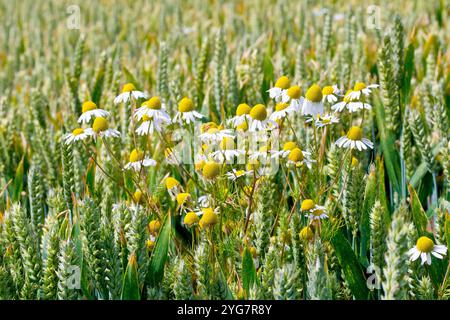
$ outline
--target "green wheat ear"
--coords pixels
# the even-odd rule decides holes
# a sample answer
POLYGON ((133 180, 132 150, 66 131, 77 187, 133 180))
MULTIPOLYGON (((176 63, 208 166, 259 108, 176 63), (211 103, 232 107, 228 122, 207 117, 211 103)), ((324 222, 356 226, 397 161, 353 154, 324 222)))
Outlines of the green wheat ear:
POLYGON ((382 300, 402 300, 407 298, 408 264, 404 261, 408 261, 407 252, 410 247, 409 238, 413 230, 412 224, 408 219, 408 211, 407 207, 404 203, 395 213, 394 211, 393 219, 387 235, 386 242, 385 265, 383 269, 383 274, 382 285, 383 291, 382 300))

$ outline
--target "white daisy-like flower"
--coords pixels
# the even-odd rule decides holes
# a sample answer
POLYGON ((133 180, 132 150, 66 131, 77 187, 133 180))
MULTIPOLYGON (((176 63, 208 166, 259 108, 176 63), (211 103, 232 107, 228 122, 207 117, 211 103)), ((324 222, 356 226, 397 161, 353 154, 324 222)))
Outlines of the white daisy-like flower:
POLYGON ((323 101, 323 102, 327 101, 328 103, 332 104, 336 103, 338 99, 338 95, 340 95, 340 91, 337 86, 338 85, 334 85, 332 86, 326 86, 322 89, 323 101))
POLYGON ((273 158, 278 158, 280 157, 285 158, 289 156, 290 152, 294 149, 298 147, 297 143, 292 141, 287 141, 283 146, 282 150, 272 150, 270 151, 272 159, 273 158))
POLYGON ((348 90, 343 99, 343 101, 336 103, 330 108, 336 112, 341 112, 346 108, 348 109, 350 113, 355 112, 361 109, 365 109, 369 110, 371 109, 371 105, 367 103, 358 101, 357 102, 355 98, 351 98, 351 96, 352 90, 348 90))
POLYGON ((163 123, 161 122, 148 117, 148 116, 144 115, 142 119, 143 121, 136 130, 136 133, 141 136, 146 135, 153 134, 154 131, 161 132, 163 129, 163 123))
POLYGON ((122 93, 115 97, 114 102, 116 104, 118 104, 122 102, 126 103, 127 102, 133 98, 137 100, 141 98, 147 99, 148 97, 147 93, 140 91, 136 90, 135 86, 131 83, 128 83, 124 85, 122 89, 122 93))
POLYGON ((284 91, 283 90, 282 97, 282 102, 285 103, 289 103, 289 108, 295 110, 293 111, 297 112, 301 111, 302 106, 304 102, 304 98, 301 95, 301 90, 300 86, 296 85, 295 85, 284 91))
POLYGON ((93 135, 93 132, 91 128, 85 129, 81 128, 77 128, 72 131, 72 132, 67 134, 64 136, 65 144, 71 144, 71 143, 79 141, 84 140, 89 137, 93 135))
POLYGON ((215 142, 219 142, 223 140, 224 138, 228 138, 233 139, 234 137, 235 136, 231 133, 234 131, 227 129, 220 129, 216 127, 211 127, 205 132, 199 135, 199 137, 202 142, 206 142, 210 143, 215 142))
POLYGON ((209 195, 204 195, 199 197, 197 201, 199 205, 201 208, 205 208, 209 207, 212 201, 211 195, 207 194, 209 195))
POLYGON ((173 122, 177 122, 181 124, 184 122, 188 124, 193 123, 198 120, 204 117, 203 115, 198 112, 194 110, 194 104, 190 98, 184 97, 179 103, 178 107, 178 111, 175 116, 173 120, 173 122))
POLYGON ((447 247, 443 245, 435 245, 433 241, 429 238, 425 236, 421 236, 417 241, 415 246, 407 252, 410 256, 410 260, 414 261, 421 257, 421 266, 426 262, 430 266, 432 261, 431 259, 431 255, 439 259, 443 259, 447 252, 447 247))
POLYGON ((249 159, 252 161, 259 160, 263 161, 261 162, 263 163, 267 163, 267 161, 270 157, 270 150, 269 146, 265 145, 267 146, 262 146, 256 151, 250 151, 249 159))
POLYGON ((200 228, 212 227, 213 226, 219 222, 218 216, 219 214, 219 208, 215 208, 207 207, 206 208, 202 208, 197 214, 201 217, 199 223, 200 228))
POLYGON ((102 117, 106 118, 111 114, 107 111, 99 108, 97 108, 97 106, 94 102, 90 101, 87 101, 82 104, 82 114, 78 119, 78 123, 88 123, 91 119, 91 117, 102 117))
POLYGON ((251 120, 250 114, 251 108, 248 104, 244 103, 240 104, 239 104, 236 110, 236 115, 227 121, 228 124, 235 128, 241 125, 246 122, 249 123, 251 120))
POLYGON ((311 115, 315 116, 318 114, 323 114, 324 107, 323 102, 323 98, 322 89, 316 84, 315 84, 310 87, 306 93, 304 101, 302 106, 302 110, 301 111, 302 115, 311 115))
POLYGON ((276 80, 274 87, 268 90, 270 98, 275 100, 277 102, 281 102, 282 96, 284 91, 288 89, 290 86, 290 81, 288 77, 284 76, 281 77, 276 80))
POLYGON ((363 132, 361 128, 357 126, 352 126, 347 133, 347 135, 345 136, 340 137, 335 143, 338 147, 344 148, 348 148, 352 149, 357 148, 360 152, 361 150, 365 150, 368 148, 373 149, 373 143, 369 140, 365 138, 363 138, 363 132))
POLYGON ((269 119, 274 122, 278 120, 283 119, 295 111, 295 108, 291 108, 287 103, 280 102, 282 103, 277 103, 275 107, 275 111, 270 115, 269 119))
POLYGON ((92 129, 94 139, 96 139, 98 135, 99 136, 103 138, 106 137, 106 138, 113 137, 118 137, 120 136, 120 132, 118 130, 112 129, 109 128, 109 124, 107 120, 103 117, 96 117, 93 122, 92 129))
POLYGON ((231 161, 235 158, 239 157, 241 155, 245 154, 245 150, 240 150, 235 148, 235 143, 233 139, 233 138, 228 137, 224 137, 219 146, 219 150, 215 151, 211 155, 216 161, 220 162, 227 161, 231 161))
POLYGON ((171 122, 171 118, 167 113, 164 105, 161 101, 159 97, 155 96, 142 103, 141 107, 136 110, 134 116, 139 120, 146 116, 150 119, 152 119, 156 122, 168 124, 172 123, 171 122))
POLYGON ((314 121, 315 126, 318 128, 324 127, 335 123, 339 123, 339 118, 331 114, 326 114, 324 115, 319 115, 316 117, 311 117, 306 120, 305 123, 313 122, 314 121))
POLYGON ((181 186, 179 181, 174 178, 169 176, 164 179, 164 182, 167 190, 172 199, 175 199, 178 193, 184 192, 181 186))
POLYGON ((310 152, 302 151, 300 148, 296 147, 290 151, 287 157, 288 158, 287 165, 294 165, 297 167, 304 165, 306 165, 310 170, 313 163, 317 161, 311 159, 311 154, 310 152))
POLYGON ((277 124, 271 120, 267 118, 267 110, 265 106, 261 104, 257 104, 251 109, 250 114, 251 119, 250 124, 249 131, 252 132, 261 131, 265 131, 269 129, 270 125, 277 126, 277 124))
POLYGON ((150 158, 146 157, 144 159, 144 154, 141 150, 133 149, 131 153, 130 152, 129 162, 125 165, 124 169, 128 170, 132 168, 136 171, 140 171, 142 166, 143 167, 154 166, 156 165, 156 161, 150 158))
POLYGON ((305 216, 309 218, 311 220, 317 220, 324 219, 328 218, 327 211, 326 213, 326 209, 324 206, 316 205, 311 209, 309 210, 309 214, 308 212, 305 216))
POLYGON ((365 84, 361 82, 356 82, 352 91, 349 95, 350 99, 360 99, 361 95, 364 94, 365 96, 369 96, 371 92, 371 89, 377 88, 380 86, 377 84, 371 84, 366 86, 365 84))
POLYGON ((229 180, 234 181, 242 177, 244 177, 252 174, 254 172, 251 170, 248 171, 244 170, 240 170, 232 169, 232 171, 226 173, 226 177, 227 176, 229 180))

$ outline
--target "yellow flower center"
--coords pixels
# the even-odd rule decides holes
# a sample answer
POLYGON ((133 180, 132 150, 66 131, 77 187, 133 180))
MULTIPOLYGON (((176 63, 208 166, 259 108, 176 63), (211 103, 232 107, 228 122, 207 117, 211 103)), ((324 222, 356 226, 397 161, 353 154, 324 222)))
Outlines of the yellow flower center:
POLYGON ((301 88, 297 85, 290 87, 287 91, 287 95, 292 99, 299 99, 301 95, 301 88))
POLYGON ((158 233, 161 227, 161 224, 159 220, 153 220, 149 222, 148 228, 150 233, 154 235, 158 233))
POLYGON ((276 112, 277 111, 281 111, 287 108, 288 106, 288 104, 286 103, 277 103, 275 107, 276 112))
POLYGON ((93 131, 97 133, 107 130, 109 126, 108 121, 103 117, 96 117, 94 121, 92 127, 93 131))
POLYGON ((216 128, 211 128, 207 130, 207 133, 211 134, 215 134, 219 132, 220 130, 216 128))
POLYGON ((323 209, 314 209, 312 212, 313 215, 316 216, 320 216, 324 211, 323 209))
POLYGON ((175 178, 171 177, 167 177, 165 180, 165 184, 167 189, 170 190, 176 187, 180 184, 175 178))
POLYGON ((283 151, 290 151, 297 147, 297 143, 292 141, 288 141, 290 142, 286 142, 283 147, 283 151))
POLYGON ((144 116, 143 114, 142 121, 144 122, 152 120, 152 117, 145 114, 144 116))
POLYGON ((144 155, 142 151, 137 149, 133 149, 131 153, 130 152, 129 160, 130 162, 134 162, 141 161, 143 159, 144 155))
POLYGON ((299 234, 300 238, 304 240, 308 240, 309 241, 313 239, 314 235, 314 233, 311 227, 307 226, 303 228, 302 229, 299 234))
POLYGON ((204 132, 210 131, 208 130, 212 128, 217 128, 217 124, 213 122, 208 122, 201 125, 201 130, 202 134, 204 132))
POLYGON ((199 222, 201 227, 206 227, 216 225, 214 224, 218 223, 218 217, 217 215, 212 208, 205 208, 203 209, 202 210, 203 214, 202 217, 199 222))
POLYGON ((322 100, 323 96, 321 88, 316 84, 314 84, 308 89, 305 96, 307 100, 311 101, 312 102, 319 102, 322 100))
POLYGON ((220 144, 220 149, 223 150, 233 150, 235 145, 234 140, 233 138, 225 137, 224 137, 220 144))
POLYGON ((162 106, 160 98, 157 96, 155 96, 151 98, 143 103, 147 108, 157 110, 161 109, 161 105, 162 106))
POLYGON ((304 158, 302 151, 300 148, 293 148, 289 154, 288 159, 293 162, 299 162, 303 160, 304 158))
POLYGON ((343 101, 347 103, 352 102, 352 100, 349 95, 354 91, 352 90, 348 90, 345 95, 343 99, 343 101))
POLYGON ((82 104, 82 113, 96 109, 97 107, 95 103, 91 101, 87 101, 82 104))
POLYGON ((251 117, 256 120, 262 121, 266 119, 267 117, 267 112, 266 107, 262 104, 257 104, 251 109, 250 114, 251 117))
POLYGON ((140 203, 140 202, 142 198, 142 192, 140 190, 136 190, 133 194, 133 201, 136 203, 140 203))
POLYGON ((199 160, 201 161, 197 161, 195 164, 195 170, 197 171, 201 171, 203 169, 204 165, 206 162, 203 160, 199 160))
POLYGON ((176 197, 177 202, 179 205, 183 205, 187 200, 190 196, 190 194, 188 193, 179 193, 176 197))
POLYGON ((192 100, 186 97, 179 102, 178 108, 179 112, 189 112, 193 110, 194 110, 194 105, 192 100))
POLYGON ((421 236, 417 241, 416 246, 419 251, 424 253, 428 253, 432 251, 434 246, 434 242, 429 238, 425 236, 421 236))
POLYGON ((83 133, 84 133, 84 129, 80 128, 77 128, 73 130, 72 133, 73 136, 77 136, 83 133))
POLYGON ((209 161, 205 163, 202 170, 203 176, 207 179, 213 179, 217 177, 220 173, 220 165, 217 163, 213 161, 209 161))
POLYGON ((355 83, 353 90, 354 91, 358 91, 362 90, 366 88, 366 85, 365 84, 361 82, 356 82, 358 83, 355 83))
POLYGON ((122 93, 124 93, 134 91, 136 90, 135 86, 131 83, 128 83, 124 85, 122 89, 122 93))
POLYGON ((199 222, 199 218, 196 213, 191 211, 187 213, 184 219, 184 224, 190 227, 191 226, 199 222))
POLYGON ((249 114, 251 110, 251 107, 247 104, 245 103, 241 103, 243 104, 239 104, 236 110, 236 114, 237 116, 241 116, 245 114, 249 114))
POLYGON ((302 211, 307 211, 313 209, 315 205, 315 202, 311 199, 306 199, 302 201, 301 208, 302 211))
POLYGON ((363 136, 363 132, 361 128, 357 126, 352 126, 349 130, 347 134, 347 138, 354 141, 359 141, 361 140, 363 136))
POLYGON ((275 84, 275 87, 283 89, 288 89, 290 86, 290 81, 288 77, 287 76, 283 76, 279 78, 278 79, 275 84))
POLYGON ((245 175, 245 171, 243 170, 237 170, 236 172, 235 170, 235 175, 238 177, 245 175))
POLYGON ((155 242, 149 239, 146 242, 146 246, 149 251, 150 251, 154 248, 155 244, 155 242))
POLYGON ((325 86, 322 90, 322 94, 325 95, 329 95, 333 93, 334 91, 333 87, 331 86, 325 86))
POLYGON ((243 123, 237 126, 236 129, 239 130, 246 131, 248 130, 248 126, 247 122, 243 122, 243 123))
POLYGON ((351 165, 352 167, 356 167, 357 166, 359 162, 357 158, 353 157, 352 156, 351 165))

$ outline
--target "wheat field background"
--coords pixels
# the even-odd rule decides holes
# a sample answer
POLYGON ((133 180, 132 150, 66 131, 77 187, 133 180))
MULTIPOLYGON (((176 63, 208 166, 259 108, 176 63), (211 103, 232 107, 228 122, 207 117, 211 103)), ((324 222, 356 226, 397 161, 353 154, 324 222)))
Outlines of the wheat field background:
POLYGON ((161 299, 369 300, 448 300, 450 296, 450 267, 447 249, 450 243, 449 186, 449 107, 450 103, 449 4, 445 0, 421 1, 292 1, 248 0, 222 1, 178 0, 156 1, 1 1, 0 6, 0 299, 53 300, 83 299, 128 300, 161 299))

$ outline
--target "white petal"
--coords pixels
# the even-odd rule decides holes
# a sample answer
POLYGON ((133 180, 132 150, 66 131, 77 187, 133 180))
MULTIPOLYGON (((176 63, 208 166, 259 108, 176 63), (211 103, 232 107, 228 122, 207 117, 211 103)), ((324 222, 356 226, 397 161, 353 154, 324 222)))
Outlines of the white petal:
POLYGON ((441 254, 445 255, 447 252, 447 247, 443 245, 435 245, 433 249, 433 251, 434 251, 441 254))
POLYGON ((420 255, 421 259, 421 264, 423 265, 427 260, 427 254, 422 252, 420 255))
POLYGON ((441 259, 444 257, 438 253, 434 251, 432 251, 431 254, 436 257, 436 258, 441 259))

